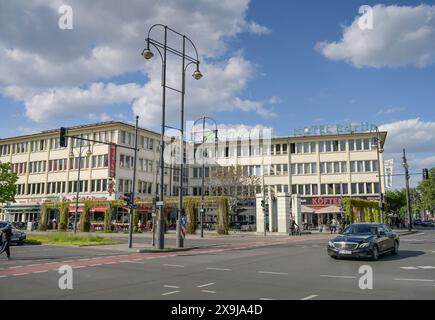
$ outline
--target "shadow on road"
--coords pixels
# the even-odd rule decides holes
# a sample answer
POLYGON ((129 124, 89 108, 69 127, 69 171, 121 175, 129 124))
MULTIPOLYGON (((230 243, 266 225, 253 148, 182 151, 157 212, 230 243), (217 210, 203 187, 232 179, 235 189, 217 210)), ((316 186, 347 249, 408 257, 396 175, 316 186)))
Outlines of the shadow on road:
POLYGON ((416 257, 426 254, 427 253, 423 251, 407 250, 400 250, 398 255, 387 254, 385 255, 380 257, 380 260, 390 261, 394 261, 401 260, 409 258, 416 257))

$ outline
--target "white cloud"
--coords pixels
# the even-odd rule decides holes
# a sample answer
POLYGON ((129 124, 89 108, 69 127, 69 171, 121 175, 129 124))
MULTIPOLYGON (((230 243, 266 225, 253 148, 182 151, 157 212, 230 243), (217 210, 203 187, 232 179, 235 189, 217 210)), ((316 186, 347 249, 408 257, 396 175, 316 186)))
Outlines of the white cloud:
POLYGON ((423 4, 414 7, 393 5, 389 6, 380 4, 373 7, 374 30, 362 30, 359 26, 360 15, 356 17, 352 24, 343 28, 343 35, 341 41, 317 43, 317 47, 326 58, 337 61, 343 60, 358 68, 367 67, 379 68, 388 67, 392 68, 406 66, 414 66, 420 68, 427 67, 435 63, 435 6, 423 4))
MULTIPOLYGON (((402 165, 403 149, 406 149, 407 158, 411 173, 418 173, 411 176, 411 186, 416 187, 421 179, 421 175, 418 175, 423 168, 428 168, 435 167, 435 122, 425 122, 417 118, 384 124, 380 126, 380 130, 388 131, 385 149, 384 159, 394 159, 394 172, 398 174, 403 174, 404 172, 402 165)), ((404 176, 398 176, 393 178, 393 184, 395 188, 404 188, 404 176)))
POLYGON ((426 152, 435 153, 435 122, 425 122, 417 118, 415 119, 411 119, 384 124, 380 126, 380 130, 388 131, 387 141, 385 147, 386 152, 393 153, 401 153, 404 148, 411 153, 424 153, 426 152))
POLYGON ((268 28, 264 26, 258 24, 254 21, 251 21, 248 25, 247 29, 251 32, 251 33, 259 35, 266 35, 272 33, 272 31, 268 28))
MULTIPOLYGON (((265 106, 274 104, 267 100, 245 100, 241 96, 248 83, 256 74, 254 66, 239 53, 232 54, 227 52, 228 40, 237 37, 242 31, 257 34, 267 34, 271 30, 253 21, 246 21, 246 15, 250 0, 182 0, 130 0, 124 3, 114 0, 77 0, 72 3, 75 29, 66 31, 58 29, 58 7, 64 3, 59 0, 17 0, 1 6, 0 15, 0 93, 25 103, 27 118, 37 122, 84 116, 80 113, 101 114, 101 108, 122 103, 132 104, 133 111, 141 115, 141 125, 154 126, 159 117, 161 101, 161 68, 158 55, 151 61, 146 61, 140 56, 148 28, 155 23, 167 24, 192 38, 197 46, 202 60, 201 67, 204 77, 200 82, 188 79, 186 104, 188 115, 198 116, 205 112, 241 110, 267 116, 272 115, 265 106), (143 73, 144 84, 102 84, 127 73, 143 73), (223 53, 231 58, 222 60, 223 53)), ((180 84, 179 70, 170 58, 168 66, 168 80, 173 84, 180 84)), ((179 98, 168 96, 168 115, 177 111, 179 98)), ((151 36, 159 39, 162 33, 156 28, 151 36)), ((180 45, 170 38, 170 45, 180 45)), ((193 54, 188 47, 189 54, 193 54)))

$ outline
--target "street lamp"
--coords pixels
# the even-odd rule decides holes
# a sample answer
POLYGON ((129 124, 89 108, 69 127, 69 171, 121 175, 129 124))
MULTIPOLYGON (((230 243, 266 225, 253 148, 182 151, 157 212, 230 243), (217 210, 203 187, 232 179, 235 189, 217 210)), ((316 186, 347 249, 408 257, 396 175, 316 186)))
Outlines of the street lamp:
POLYGON ((384 221, 384 209, 383 200, 384 196, 382 190, 382 177, 381 168, 380 155, 385 151, 382 147, 382 140, 381 140, 379 128, 376 125, 376 136, 373 141, 372 148, 376 148, 377 153, 378 169, 379 186, 380 194, 379 204, 381 223, 385 222, 384 221))
MULTIPOLYGON (((196 129, 195 128, 196 123, 202 120, 202 129, 203 127, 202 136, 202 174, 201 197, 201 203, 200 216, 201 238, 205 237, 204 236, 204 232, 203 227, 204 221, 204 200, 205 178, 205 160, 204 162, 205 154, 204 148, 205 142, 205 132, 210 131, 208 132, 213 132, 215 136, 214 142, 217 143, 218 139, 218 127, 217 123, 213 118, 207 117, 203 117, 198 119, 193 123, 192 130, 196 129), (207 119, 213 121, 215 126, 215 130, 206 130, 205 128, 205 124, 207 119)), ((195 139, 191 139, 194 141, 195 143, 195 139)))
MULTIPOLYGON (((81 170, 83 155, 83 144, 81 140, 80 142, 79 151, 78 172, 77 178, 76 193, 76 202, 74 218, 74 233, 78 232, 77 231, 77 220, 79 201, 80 185, 81 181, 80 180, 81 170)), ((89 143, 88 148, 88 149, 85 156, 89 157, 93 154, 90 148, 90 144, 89 143)), ((74 151, 73 147, 70 151, 69 156, 72 159, 76 158, 75 157, 74 151)), ((81 213, 84 214, 84 212, 81 213)))
MULTIPOLYGON (((197 80, 203 78, 199 68, 200 63, 197 50, 193 42, 188 37, 165 25, 161 24, 154 24, 148 31, 148 35, 146 39, 146 48, 142 51, 142 55, 146 60, 150 60, 154 55, 150 48, 151 44, 156 49, 160 56, 162 63, 162 112, 161 129, 160 152, 160 181, 159 210, 158 228, 157 247, 164 250, 164 204, 163 200, 164 194, 164 141, 166 125, 165 113, 166 111, 166 89, 172 90, 181 94, 181 141, 184 141, 184 107, 185 85, 185 76, 186 68, 192 64, 196 64, 196 69, 192 76, 197 80), (168 52, 181 58, 182 60, 182 86, 181 90, 176 89, 166 85, 167 54, 168 52), (168 45, 168 32, 178 37, 182 38, 182 49, 181 51, 168 45), (163 43, 150 37, 151 31, 157 27, 163 29, 164 37, 163 43), (186 41, 190 43, 194 50, 196 57, 192 57, 186 53, 186 41), (186 60, 188 63, 186 66, 186 60)), ((182 242, 180 232, 180 220, 183 209, 183 179, 181 178, 180 186, 179 201, 179 207, 177 217, 177 247, 182 247, 182 242)), ((184 155, 181 160, 180 167, 181 176, 182 178, 183 174, 184 155)), ((183 149, 182 155, 185 153, 183 149)))

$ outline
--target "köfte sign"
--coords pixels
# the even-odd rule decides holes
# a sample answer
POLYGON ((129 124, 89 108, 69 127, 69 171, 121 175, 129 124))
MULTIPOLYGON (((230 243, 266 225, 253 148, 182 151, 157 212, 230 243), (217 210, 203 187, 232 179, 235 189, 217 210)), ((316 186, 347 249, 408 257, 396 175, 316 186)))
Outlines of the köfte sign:
MULTIPOLYGON (((305 205, 333 205, 340 206, 345 198, 349 198, 347 197, 313 197, 307 198, 303 197, 300 202, 305 205)), ((356 197, 352 197, 354 198, 367 200, 372 201, 379 201, 379 197, 373 196, 372 197, 366 196, 360 196, 356 197)))

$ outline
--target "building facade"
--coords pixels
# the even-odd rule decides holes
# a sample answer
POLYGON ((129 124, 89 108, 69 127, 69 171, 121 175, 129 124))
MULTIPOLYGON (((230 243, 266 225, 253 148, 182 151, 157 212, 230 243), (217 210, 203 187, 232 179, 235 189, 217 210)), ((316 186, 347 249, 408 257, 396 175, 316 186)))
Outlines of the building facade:
MULTIPOLYGON (((330 134, 309 136, 272 138, 269 142, 235 141, 224 144, 220 143, 217 147, 205 147, 207 154, 216 154, 215 163, 209 166, 205 165, 204 173, 205 179, 205 195, 222 195, 222 190, 213 187, 214 173, 219 168, 237 168, 242 176, 260 176, 255 185, 250 185, 248 190, 239 190, 245 187, 235 184, 229 194, 239 193, 244 198, 264 198, 269 204, 269 230, 274 231, 273 223, 277 195, 301 195, 303 222, 313 227, 326 224, 329 219, 342 217, 342 201, 345 196, 375 201, 379 201, 385 190, 383 173, 383 147, 387 136, 387 132, 354 132, 346 134, 330 134)), ((195 166, 189 166, 189 194, 200 195, 202 191, 202 167, 200 159, 195 166)), ((253 221, 259 212, 258 205, 256 210, 244 210, 244 216, 239 217, 244 223, 253 221)), ((216 217, 211 216, 206 218, 212 221, 216 217)))

